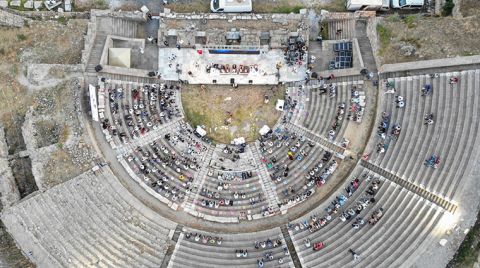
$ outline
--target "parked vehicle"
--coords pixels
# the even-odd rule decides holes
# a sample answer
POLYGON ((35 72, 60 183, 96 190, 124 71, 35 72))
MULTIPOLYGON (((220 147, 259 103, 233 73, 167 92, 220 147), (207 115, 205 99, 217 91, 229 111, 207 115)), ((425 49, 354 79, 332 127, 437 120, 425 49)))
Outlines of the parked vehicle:
POLYGON ((241 13, 252 12, 252 0, 211 0, 211 11, 214 12, 237 13, 241 13))
POLYGON ((391 8, 396 9, 421 9, 424 5, 424 0, 346 0, 346 6, 347 10, 351 11, 362 10, 374 10, 386 11, 391 8))

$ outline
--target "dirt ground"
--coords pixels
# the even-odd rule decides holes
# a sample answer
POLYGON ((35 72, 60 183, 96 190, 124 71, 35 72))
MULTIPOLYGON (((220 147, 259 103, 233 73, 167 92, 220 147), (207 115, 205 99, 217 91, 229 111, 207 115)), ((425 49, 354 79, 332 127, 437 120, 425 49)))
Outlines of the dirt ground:
MULTIPOLYGON (((74 125, 79 125, 75 118, 73 90, 69 81, 62 82, 66 76, 53 67, 50 71, 52 78, 58 78, 60 84, 42 89, 33 89, 20 83, 20 79, 26 75, 26 65, 32 63, 61 64, 76 64, 80 63, 83 40, 87 24, 87 20, 51 21, 41 21, 33 20, 28 23, 27 27, 17 29, 0 27, 0 36, 4 37, 0 41, 0 104, 0 122, 5 128, 6 136, 10 155, 26 149, 22 134, 21 128, 24 122, 26 112, 33 106, 35 115, 46 116, 47 120, 41 120, 34 124, 38 127, 34 136, 37 141, 39 148, 53 144, 57 144, 60 150, 64 150, 63 145, 71 133, 74 125)), ((56 175, 62 175, 64 180, 70 178, 85 169, 86 164, 84 159, 78 156, 82 151, 75 140, 66 153, 53 154, 45 160, 47 169, 45 171, 47 182, 51 177, 53 182, 46 185, 53 185, 57 183, 56 175), (64 173, 55 172, 56 168, 64 173), (75 162, 69 166, 68 162, 75 162)), ((82 133, 77 131, 78 140, 82 140, 82 133)))
POLYGON ((480 14, 480 2, 477 0, 461 0, 460 11, 463 17, 478 15, 480 14))
POLYGON ((285 92, 285 88, 280 86, 240 86, 235 90, 230 86, 212 85, 208 85, 205 91, 201 90, 199 85, 188 85, 182 89, 182 102, 186 117, 193 127, 200 125, 204 125, 208 136, 217 142, 226 143, 230 143, 233 138, 243 137, 248 141, 252 141, 258 137, 258 130, 264 125, 271 127, 276 123, 282 112, 275 110, 276 99, 283 99, 285 92), (265 95, 269 97, 269 102, 265 105, 264 100, 265 95))
POLYGON ((480 15, 463 18, 445 17, 423 17, 419 15, 410 15, 403 17, 396 15, 392 15, 384 19, 377 28, 380 46, 379 54, 383 64, 392 63, 443 58, 448 58, 458 56, 466 56, 480 54, 480 15))
POLYGON ((28 93, 26 88, 17 82, 16 77, 22 69, 22 64, 35 63, 49 63, 74 64, 80 62, 81 55, 81 51, 83 47, 83 35, 86 31, 87 20, 69 20, 66 25, 62 23, 53 21, 34 21, 30 22, 28 27, 19 28, 6 28, 0 27, 0 36, 2 37, 0 41, 0 104, 0 121, 8 127, 15 123, 17 115, 24 115, 28 106, 32 99, 28 93))

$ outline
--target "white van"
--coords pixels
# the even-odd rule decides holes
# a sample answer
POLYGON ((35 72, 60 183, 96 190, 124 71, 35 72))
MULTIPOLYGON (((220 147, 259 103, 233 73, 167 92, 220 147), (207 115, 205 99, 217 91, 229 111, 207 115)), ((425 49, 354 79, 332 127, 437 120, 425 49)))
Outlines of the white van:
POLYGON ((423 7, 424 5, 424 0, 392 0, 391 3, 391 7, 395 9, 419 9, 423 7))
POLYGON ((252 10, 252 0, 211 0, 211 11, 214 12, 229 12, 236 13, 251 12, 252 10))

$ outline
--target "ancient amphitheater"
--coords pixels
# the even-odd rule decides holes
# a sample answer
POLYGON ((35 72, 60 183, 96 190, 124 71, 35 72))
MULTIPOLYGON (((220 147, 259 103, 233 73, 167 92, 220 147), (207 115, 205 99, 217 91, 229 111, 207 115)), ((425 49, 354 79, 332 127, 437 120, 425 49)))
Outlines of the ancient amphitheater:
MULTIPOLYGON (((308 13, 284 15, 197 15, 155 14, 153 19, 167 25, 177 19, 200 21, 205 24, 218 20, 246 23, 271 20, 269 49, 289 47, 288 38, 301 36, 308 51, 297 62, 307 61, 307 55, 340 42, 350 42, 353 47, 353 68, 333 71, 325 70, 318 72, 325 79, 315 79, 301 66, 294 70, 306 75, 308 79, 296 79, 289 68, 257 84, 283 83, 287 89, 282 115, 270 131, 256 141, 241 145, 215 144, 198 134, 185 118, 182 106, 182 87, 189 78, 185 73, 174 78, 179 72, 149 74, 150 70, 162 69, 162 53, 207 50, 221 44, 209 44, 208 28, 189 39, 186 29, 158 29, 158 44, 147 42, 143 33, 150 20, 142 13, 92 11, 82 60, 85 84, 81 91, 86 97, 82 103, 84 125, 102 160, 89 171, 50 189, 31 195, 2 210, 1 219, 24 255, 39 267, 408 267, 445 267, 476 218, 478 205, 478 156, 480 99, 477 95, 480 85, 480 58, 475 56, 377 66, 374 56, 375 21, 369 13, 329 13, 314 17, 314 22, 323 21, 329 26, 330 39, 319 45, 308 31, 318 31, 308 13), (141 54, 132 54, 132 66, 118 67, 105 59, 121 46, 133 47, 140 46, 141 54), (143 53, 155 53, 153 67, 141 61, 143 53), (181 42, 181 48, 170 47, 163 41, 179 43, 180 37, 193 42, 181 42), (281 34, 281 27, 295 28, 281 34), (432 123, 424 117, 434 114, 432 123)), ((259 36, 244 31, 243 40, 250 40, 250 48, 263 41, 259 36)), ((242 48, 225 46, 233 50, 242 48)))

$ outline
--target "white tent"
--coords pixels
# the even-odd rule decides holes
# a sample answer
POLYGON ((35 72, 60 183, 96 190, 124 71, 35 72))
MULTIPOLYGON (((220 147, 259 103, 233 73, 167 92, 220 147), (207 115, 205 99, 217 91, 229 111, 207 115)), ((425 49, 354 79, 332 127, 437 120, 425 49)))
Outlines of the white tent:
POLYGON ((98 110, 97 101, 96 89, 94 85, 89 84, 89 91, 91 110, 92 114, 92 118, 93 120, 98 122, 99 120, 99 114, 98 110))
POLYGON ((203 137, 204 136, 207 134, 205 130, 199 126, 196 127, 196 132, 201 136, 203 137))
POLYGON ((232 144, 236 145, 240 145, 245 143, 246 142, 244 138, 245 137, 241 137, 239 138, 235 138, 232 142, 232 144))
POLYGON ((108 63, 108 65, 120 67, 130 68, 131 64, 131 48, 109 48, 108 63))
POLYGON ((259 132, 262 136, 266 134, 270 131, 270 128, 266 125, 264 125, 259 131, 259 132))
POLYGON ((276 105, 276 109, 280 111, 283 111, 284 107, 284 105, 285 101, 280 99, 278 99, 276 105))

